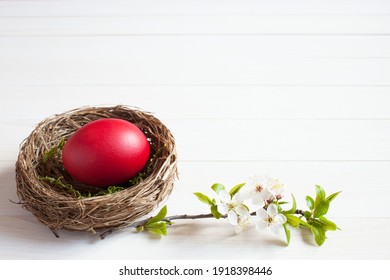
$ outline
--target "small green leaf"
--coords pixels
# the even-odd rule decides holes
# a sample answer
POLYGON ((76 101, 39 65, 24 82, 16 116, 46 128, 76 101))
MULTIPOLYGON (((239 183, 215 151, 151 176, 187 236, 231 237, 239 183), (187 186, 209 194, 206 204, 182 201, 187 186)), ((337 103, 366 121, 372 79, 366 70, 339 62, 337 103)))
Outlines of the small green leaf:
POLYGON ((321 246, 325 241, 326 237, 325 231, 322 227, 317 225, 313 225, 311 228, 312 233, 314 236, 315 241, 317 245, 321 246))
POLYGON ((316 187, 316 196, 314 206, 315 209, 322 201, 326 200, 326 197, 324 189, 318 185, 314 186, 316 187))
POLYGON ((231 197, 232 197, 241 190, 241 188, 247 183, 243 183, 239 184, 235 186, 231 189, 229 193, 231 197))
POLYGON ((290 226, 294 227, 298 227, 301 223, 302 220, 299 218, 295 216, 290 214, 286 214, 287 222, 290 226))
POLYGON ((140 232, 144 231, 144 226, 142 225, 138 226, 136 228, 137 233, 138 232, 140 232))
POLYGON ((213 191, 214 190, 218 195, 221 190, 225 190, 225 189, 224 185, 217 183, 215 185, 214 183, 211 187, 213 191))
POLYGON ((218 212, 217 205, 213 205, 210 207, 211 213, 216 219, 220 219, 222 216, 222 214, 218 212))
POLYGON ((306 219, 310 219, 310 218, 312 214, 310 211, 304 211, 304 216, 306 219))
POLYGON ((328 200, 322 200, 315 208, 313 214, 315 218, 325 215, 328 211, 330 203, 328 200))
POLYGON ((312 226, 306 222, 301 219, 300 220, 300 225, 306 228, 309 228, 309 230, 312 226))
POLYGON ((341 191, 334 193, 328 196, 326 199, 327 200, 330 202, 338 196, 341 192, 341 191))
POLYGON ((215 202, 208 197, 208 196, 203 194, 199 192, 194 193, 194 195, 202 202, 209 205, 215 205, 215 202))
POLYGON ((306 203, 309 209, 312 210, 314 209, 314 199, 312 197, 308 196, 306 196, 306 203))
POLYGON ((291 194, 292 198, 292 200, 293 204, 291 209, 286 211, 283 211, 283 214, 294 214, 296 210, 296 202, 295 198, 293 194, 291 194))
POLYGON ((322 216, 320 218, 319 216, 319 221, 322 225, 325 230, 335 231, 337 229, 337 225, 331 221, 322 216))
POLYGON ((277 204, 280 205, 288 204, 288 202, 284 201, 277 201, 277 204))
POLYGON ((160 221, 164 219, 167 213, 167 206, 165 205, 159 212, 156 216, 152 217, 146 222, 145 227, 149 225, 160 221))
POLYGON ((148 225, 145 225, 145 229, 146 229, 150 232, 157 234, 166 236, 167 235, 167 231, 166 224, 167 223, 159 221, 161 222, 155 222, 148 225))
POLYGON ((288 246, 290 243, 291 232, 286 223, 284 224, 283 225, 285 231, 287 243, 288 246))

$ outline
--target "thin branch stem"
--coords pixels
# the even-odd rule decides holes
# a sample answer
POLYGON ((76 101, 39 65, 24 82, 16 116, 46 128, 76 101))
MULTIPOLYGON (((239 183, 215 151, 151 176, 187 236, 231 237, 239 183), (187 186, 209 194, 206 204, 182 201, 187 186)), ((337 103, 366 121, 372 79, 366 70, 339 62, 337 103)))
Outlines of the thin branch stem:
MULTIPOLYGON (((190 215, 186 214, 178 215, 174 215, 166 217, 161 221, 164 221, 169 223, 175 220, 202 219, 214 218, 214 216, 210 213, 208 214, 204 214, 190 215)), ((147 218, 136 222, 129 225, 126 227, 135 228, 145 225, 148 221, 151 218, 147 218)), ((110 229, 100 234, 101 239, 103 239, 108 235, 117 230, 115 229, 110 229)), ((301 215, 303 216, 304 211, 302 210, 297 209, 294 214, 301 215)), ((252 216, 256 216, 256 212, 253 212, 249 214, 252 216)), ((220 217, 224 219, 227 218, 227 215, 223 215, 220 217)))

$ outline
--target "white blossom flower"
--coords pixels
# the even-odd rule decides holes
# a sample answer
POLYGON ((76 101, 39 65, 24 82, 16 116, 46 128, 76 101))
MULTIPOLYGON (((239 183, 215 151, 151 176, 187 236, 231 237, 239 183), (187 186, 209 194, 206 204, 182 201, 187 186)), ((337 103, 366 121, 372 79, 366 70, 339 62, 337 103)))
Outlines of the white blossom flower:
POLYGON ((281 198, 285 190, 285 186, 277 179, 272 178, 268 178, 267 187, 270 192, 277 198, 281 198))
POLYGON ((232 197, 230 195, 226 190, 221 190, 219 193, 219 201, 217 201, 218 212, 219 212, 223 215, 227 215, 227 219, 231 225, 236 226, 236 231, 238 234, 249 225, 249 220, 250 214, 248 208, 244 205, 242 199, 241 201, 241 196, 237 195, 237 194, 232 197))
POLYGON ((256 217, 260 219, 256 222, 256 229, 260 231, 266 229, 270 230, 273 234, 277 235, 283 228, 283 224, 287 222, 287 218, 282 214, 278 213, 278 209, 277 205, 271 203, 265 211, 263 208, 258 209, 256 213, 256 217))
POLYGON ((272 193, 268 190, 268 181, 269 181, 268 177, 253 176, 249 178, 247 185, 246 183, 246 188, 243 192, 242 197, 246 199, 251 198, 254 205, 259 205, 259 206, 263 205, 264 201, 265 201, 272 197, 272 193))

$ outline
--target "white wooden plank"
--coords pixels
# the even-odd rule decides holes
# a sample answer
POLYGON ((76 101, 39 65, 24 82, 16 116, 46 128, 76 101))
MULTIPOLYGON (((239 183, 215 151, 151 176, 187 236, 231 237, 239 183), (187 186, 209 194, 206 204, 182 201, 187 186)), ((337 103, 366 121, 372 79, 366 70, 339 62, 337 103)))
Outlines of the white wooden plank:
POLYGON ((317 86, 237 86, 233 87, 225 86, 111 86, 101 87, 97 86, 21 87, 0 87, 0 119, 10 121, 26 119, 41 120, 55 114, 87 105, 94 106, 114 105, 123 104, 137 107, 153 113, 162 120, 204 119, 234 119, 238 120, 257 119, 271 120, 294 119, 390 119, 390 100, 389 87, 370 87, 348 86, 337 87, 317 86))
POLYGON ((68 59, 63 57, 52 59, 41 57, 15 58, 2 58, 1 78, 0 86, 29 86, 54 85, 58 86, 67 85, 206 85, 293 85, 361 85, 389 85, 390 61, 386 60, 336 59, 312 59, 280 58, 258 59, 239 57, 226 59, 226 57, 203 57, 199 54, 187 55, 178 53, 175 57, 173 53, 165 54, 160 54, 159 58, 146 60, 147 54, 133 60, 128 57, 121 58, 105 57, 90 57, 68 59))
POLYGON ((288 35, 262 36, 253 36, 241 35, 239 36, 158 36, 113 36, 109 38, 97 36, 63 37, 0 37, 0 55, 12 58, 35 56, 44 59, 51 59, 59 57, 73 58, 112 56, 123 59, 127 57, 134 59, 146 53, 150 55, 152 59, 157 59, 159 55, 169 55, 173 51, 179 54, 191 55, 214 56, 224 56, 227 61, 238 55, 255 59, 281 57, 292 57, 306 59, 314 58, 321 59, 332 59, 336 58, 353 59, 390 59, 390 36, 292 36, 288 35))
POLYGON ((351 218, 337 219, 336 222, 342 226, 342 231, 329 232, 327 240, 320 249, 313 244, 311 233, 307 231, 300 231, 292 230, 290 247, 286 248, 283 236, 273 236, 266 232, 260 233, 252 229, 240 235, 236 235, 232 226, 221 220, 193 221, 182 221, 169 228, 168 236, 157 239, 147 234, 124 231, 108 237, 103 241, 99 240, 97 236, 91 236, 84 233, 60 231, 61 237, 57 240, 47 228, 31 220, 26 220, 21 217, 16 216, 3 218, 0 227, 2 238, 0 244, 2 248, 1 259, 70 259, 74 260, 85 259, 108 259, 139 260, 156 259, 156 255, 168 260, 173 259, 195 260, 214 259, 225 260, 238 259, 262 259, 273 260, 288 259, 297 260, 302 259, 321 260, 350 259, 348 260, 388 259, 390 250, 389 242, 385 242, 390 234, 390 219, 376 218, 351 218))
MULTIPOLYGON (((17 85, 130 85, 283 85, 389 85, 390 61, 385 59, 389 54, 385 51, 378 51, 379 58, 376 53, 376 49, 388 49, 389 41, 377 40, 378 45, 372 47, 371 55, 368 50, 370 43, 364 47, 355 46, 352 41, 347 45, 360 50, 351 56, 346 55, 346 48, 338 48, 335 43, 321 46, 319 41, 313 43, 316 51, 306 51, 308 47, 304 45, 305 40, 297 43, 291 53, 288 48, 277 47, 273 52, 272 47, 277 45, 277 41, 268 44, 264 36, 261 40, 245 40, 240 43, 228 44, 233 41, 224 37, 191 37, 191 39, 173 36, 168 36, 153 40, 112 41, 117 43, 126 42, 124 46, 109 43, 111 38, 101 45, 95 40, 82 40, 71 38, 30 38, 12 43, 19 45, 12 46, 11 41, 0 49, 0 86, 17 85), (337 55, 331 57, 329 51, 320 51, 328 48, 333 49, 337 55), (263 41, 267 47, 261 51, 256 49, 263 41), (296 52, 300 44, 304 50, 296 52), (254 45, 246 44, 254 41, 254 45)), ((283 39, 285 45, 289 45, 289 37, 283 39)))
POLYGON ((297 0, 293 1, 283 0, 272 1, 256 0, 167 0, 163 1, 143 0, 134 0, 130 1, 120 0, 112 0, 110 1, 0 1, 0 16, 71 16, 134 15, 157 14, 165 15, 178 14, 292 14, 300 14, 304 13, 319 14, 382 14, 390 11, 390 5, 388 1, 384 0, 330 0, 326 1, 312 0, 297 0))
MULTIPOLYGON (((363 160, 367 161, 390 160, 390 120, 319 120, 237 120, 233 119, 221 120, 189 120, 166 120, 165 124, 171 129, 177 141, 178 152, 182 161, 291 161, 363 160)), ((33 127, 39 120, 28 120, 11 123, 3 120, 1 124, 3 130, 8 132, 3 138, 0 153, 9 158, 15 157, 18 150, 18 144, 29 135, 33 127)))
POLYGON ((238 34, 242 35, 249 34, 328 34, 390 34, 390 15, 211 15, 173 15, 167 16, 85 17, 35 17, 13 18, 0 18, 0 36, 29 36, 90 35, 156 35, 160 34, 171 35, 206 34, 238 34))

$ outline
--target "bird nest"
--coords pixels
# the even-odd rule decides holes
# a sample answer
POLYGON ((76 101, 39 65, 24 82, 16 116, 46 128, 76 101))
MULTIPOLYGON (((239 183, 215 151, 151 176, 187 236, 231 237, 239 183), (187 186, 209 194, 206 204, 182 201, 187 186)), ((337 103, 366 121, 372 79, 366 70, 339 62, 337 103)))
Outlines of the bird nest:
POLYGON ((113 107, 90 107, 80 108, 53 116, 39 123, 27 139, 22 142, 16 165, 16 172, 17 194, 23 207, 34 214, 38 220, 47 226, 54 232, 59 229, 63 229, 94 232, 100 229, 105 230, 120 229, 128 226, 138 219, 148 214, 160 205, 172 191, 174 182, 177 176, 177 159, 174 138, 168 128, 159 120, 149 113, 133 108, 125 106, 113 107), (151 155, 146 167, 135 180, 131 180, 128 185, 111 187, 105 190, 82 184, 74 180, 64 169, 61 156, 61 148, 63 144, 77 129, 90 122, 101 118, 119 118, 133 123, 144 132, 150 143, 151 155))

